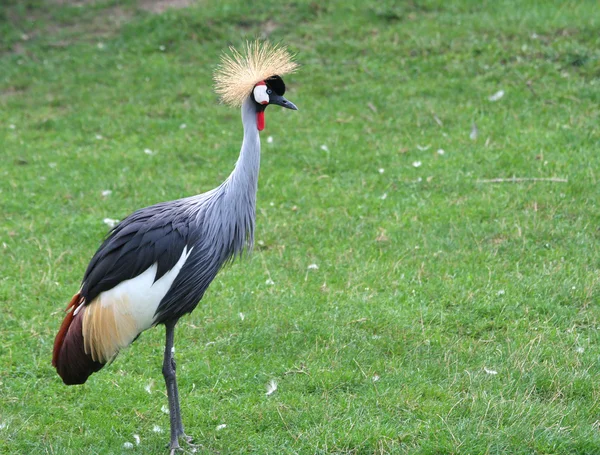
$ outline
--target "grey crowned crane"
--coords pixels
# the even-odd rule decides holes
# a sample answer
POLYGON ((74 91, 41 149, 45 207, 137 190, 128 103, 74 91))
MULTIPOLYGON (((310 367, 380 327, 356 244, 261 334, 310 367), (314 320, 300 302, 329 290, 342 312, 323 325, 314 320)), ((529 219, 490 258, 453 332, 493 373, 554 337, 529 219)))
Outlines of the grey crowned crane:
POLYGON ((92 258, 84 275, 80 290, 73 297, 67 307, 67 313, 55 339, 52 362, 65 385, 83 384, 90 375, 114 359, 120 350, 128 346, 144 331, 161 323, 166 327, 166 340, 162 370, 167 390, 170 418, 170 454, 180 448, 180 438, 187 442, 192 439, 185 435, 181 417, 174 356, 174 328, 181 317, 195 309, 211 282, 223 265, 252 246, 255 221, 255 206, 260 157, 260 133, 265 125, 265 108, 272 104, 295 110, 296 106, 284 98, 285 86, 281 76, 294 71, 297 66, 285 48, 263 43, 247 43, 244 56, 232 48, 232 55, 224 55, 214 77, 216 91, 227 105, 240 106, 244 133, 240 154, 233 171, 220 186, 203 194, 158 204, 138 210, 114 227, 92 258))

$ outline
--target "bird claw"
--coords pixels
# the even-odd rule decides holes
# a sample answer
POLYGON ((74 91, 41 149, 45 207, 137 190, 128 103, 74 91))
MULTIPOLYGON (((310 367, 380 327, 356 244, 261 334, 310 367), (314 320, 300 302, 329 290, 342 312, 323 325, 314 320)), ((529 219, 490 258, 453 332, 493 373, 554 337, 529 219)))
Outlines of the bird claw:
POLYGON ((193 442, 194 438, 183 433, 179 435, 177 443, 175 446, 171 445, 169 455, 176 455, 182 452, 187 453, 187 452, 191 453, 195 453, 197 448, 202 446, 201 444, 197 444, 193 442), (179 441, 183 442, 188 446, 188 450, 187 450, 179 445, 179 441))
POLYGON ((199 444, 194 443, 194 438, 183 433, 178 437, 181 439, 189 446, 192 447, 198 447, 201 445, 199 444))

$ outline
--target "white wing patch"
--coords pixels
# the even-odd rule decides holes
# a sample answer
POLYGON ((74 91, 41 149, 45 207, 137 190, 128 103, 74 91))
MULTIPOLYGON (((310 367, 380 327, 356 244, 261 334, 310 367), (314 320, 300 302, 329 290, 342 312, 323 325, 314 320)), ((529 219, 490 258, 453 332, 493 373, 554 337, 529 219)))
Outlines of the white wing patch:
POLYGON ((110 361, 120 349, 129 345, 139 333, 155 325, 154 316, 160 303, 169 290, 193 249, 188 250, 186 246, 174 267, 155 282, 156 273, 158 267, 156 263, 136 277, 122 282, 110 290, 101 293, 88 305, 84 307, 82 328, 85 352, 91 355, 94 360, 103 363, 110 361))

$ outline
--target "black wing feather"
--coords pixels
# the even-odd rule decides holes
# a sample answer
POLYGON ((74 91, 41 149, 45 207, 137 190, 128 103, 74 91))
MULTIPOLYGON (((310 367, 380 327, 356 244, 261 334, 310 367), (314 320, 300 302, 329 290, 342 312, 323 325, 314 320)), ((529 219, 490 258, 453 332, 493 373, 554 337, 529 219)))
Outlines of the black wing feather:
POLYGON ((85 273, 81 293, 89 303, 102 292, 111 289, 123 281, 134 278, 157 262, 158 268, 155 280, 157 280, 174 267, 188 242, 189 225, 178 201, 174 201, 167 204, 163 203, 142 209, 134 213, 117 225, 109 234, 92 259, 85 273))

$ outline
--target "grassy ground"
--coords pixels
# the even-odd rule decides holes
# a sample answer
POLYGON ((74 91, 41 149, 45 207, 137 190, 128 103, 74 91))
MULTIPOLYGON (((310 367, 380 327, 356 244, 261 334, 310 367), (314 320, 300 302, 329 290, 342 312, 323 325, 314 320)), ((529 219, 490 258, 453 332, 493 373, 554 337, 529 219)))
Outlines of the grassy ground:
POLYGON ((184 422, 207 454, 600 454, 600 248, 600 125, 600 18, 597 1, 377 1, 287 2, 207 1, 163 12, 165 2, 11 1, 0 12, 0 454, 77 454, 166 453, 168 418, 161 369, 164 329, 151 330, 82 387, 64 387, 50 364, 51 347, 67 301, 77 289, 86 265, 107 230, 103 218, 121 218, 138 207, 207 190, 226 178, 236 159, 242 135, 238 112, 217 104, 210 76, 222 49, 260 35, 284 42, 297 54, 302 70, 286 79, 297 113, 269 108, 263 146, 255 254, 221 273, 195 312, 180 323, 176 339, 184 422), (514 177, 569 180, 490 183, 480 180, 514 177), (274 380, 278 390, 267 397, 266 385, 274 380), (488 99, 502 89, 504 96, 494 102, 488 99))

